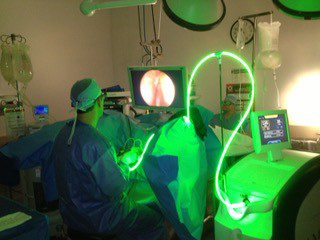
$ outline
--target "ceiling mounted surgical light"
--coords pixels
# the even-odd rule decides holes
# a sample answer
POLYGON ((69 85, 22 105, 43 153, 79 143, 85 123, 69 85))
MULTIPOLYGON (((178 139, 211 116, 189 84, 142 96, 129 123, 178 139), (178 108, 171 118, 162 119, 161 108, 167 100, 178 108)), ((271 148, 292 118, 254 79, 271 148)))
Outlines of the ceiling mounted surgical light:
POLYGON ((320 0, 273 0, 273 3, 280 9, 284 12, 295 17, 306 19, 304 20, 316 19, 320 18, 320 0))
POLYGON ((225 0, 168 0, 163 0, 163 7, 165 11, 169 18, 177 24, 188 29, 196 31, 205 31, 210 30, 222 21, 225 16, 226 12, 226 7, 224 1, 225 0), (218 9, 221 9, 221 16, 219 17, 218 13, 218 9), (217 3, 221 1, 221 5, 217 3))
POLYGON ((80 6, 80 9, 83 14, 88 16, 92 16, 95 12, 95 10, 108 9, 112 8, 129 7, 143 5, 155 4, 158 0, 124 0, 106 1, 105 3, 101 3, 97 4, 93 3, 93 0, 83 0, 80 6))

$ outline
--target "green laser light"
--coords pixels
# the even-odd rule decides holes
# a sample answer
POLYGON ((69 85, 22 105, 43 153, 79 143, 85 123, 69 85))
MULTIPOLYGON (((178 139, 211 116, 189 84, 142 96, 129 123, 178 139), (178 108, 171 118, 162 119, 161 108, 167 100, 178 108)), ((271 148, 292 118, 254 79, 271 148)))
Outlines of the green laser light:
POLYGON ((219 160, 219 161, 215 177, 215 189, 218 197, 221 202, 227 206, 230 216, 236 219, 241 219, 243 216, 246 210, 244 202, 234 203, 230 203, 227 195, 222 192, 219 185, 219 177, 223 161, 228 149, 236 134, 247 117, 252 107, 254 98, 254 78, 251 70, 247 63, 235 54, 228 52, 224 51, 222 52, 212 53, 206 56, 202 59, 199 62, 196 66, 191 75, 190 81, 188 85, 187 117, 190 118, 190 96, 192 83, 194 80, 196 74, 199 70, 202 65, 210 59, 215 57, 218 58, 218 61, 221 61, 221 57, 224 56, 230 57, 236 60, 242 64, 246 69, 249 74, 250 79, 252 86, 252 92, 250 101, 248 107, 236 128, 227 142, 225 147, 219 160), (221 196, 224 195, 225 197, 221 196))
MULTIPOLYGON (((247 117, 248 116, 253 105, 254 95, 254 78, 251 70, 247 63, 242 59, 236 55, 229 52, 224 51, 222 52, 216 52, 210 54, 206 56, 198 62, 191 75, 190 80, 188 85, 187 104, 187 115, 183 118, 186 124, 188 125, 192 124, 190 120, 190 101, 191 87, 195 77, 197 73, 204 63, 211 59, 216 57, 220 63, 221 61, 221 57, 226 56, 234 59, 243 65, 249 74, 250 79, 252 86, 251 98, 248 107, 245 112, 239 123, 228 140, 220 158, 216 172, 215 179, 215 187, 217 195, 220 201, 227 206, 228 211, 231 217, 235 219, 240 219, 244 216, 246 209, 246 204, 243 202, 234 203, 230 203, 229 199, 226 193, 221 190, 219 184, 219 177, 223 161, 228 149, 236 134, 247 117)), ((139 158, 137 162, 133 167, 129 168, 130 171, 134 171, 141 163, 143 159, 145 153, 150 143, 154 136, 153 133, 149 138, 146 144, 142 154, 139 158)))

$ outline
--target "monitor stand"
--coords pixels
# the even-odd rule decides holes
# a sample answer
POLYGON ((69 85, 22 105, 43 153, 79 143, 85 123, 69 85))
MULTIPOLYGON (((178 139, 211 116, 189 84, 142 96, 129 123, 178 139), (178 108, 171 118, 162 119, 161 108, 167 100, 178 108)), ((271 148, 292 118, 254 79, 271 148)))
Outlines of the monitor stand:
POLYGON ((279 148, 279 150, 269 150, 268 153, 268 162, 273 162, 281 160, 283 158, 282 156, 282 152, 279 148))

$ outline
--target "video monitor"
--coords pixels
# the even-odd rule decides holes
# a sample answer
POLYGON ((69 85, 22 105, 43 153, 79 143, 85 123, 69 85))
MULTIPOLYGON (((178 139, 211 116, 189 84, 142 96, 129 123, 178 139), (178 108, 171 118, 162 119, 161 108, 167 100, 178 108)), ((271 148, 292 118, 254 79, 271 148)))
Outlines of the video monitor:
POLYGON ((37 105, 39 106, 34 106, 34 115, 38 116, 39 115, 48 115, 49 113, 49 109, 48 105, 37 105))
POLYGON ((186 68, 179 66, 160 66, 156 67, 129 67, 128 71, 132 103, 133 107, 142 109, 166 111, 175 111, 183 109, 186 107, 187 91, 187 85, 186 68))
POLYGON ((37 122, 44 122, 48 121, 49 115, 49 106, 47 105, 36 105, 38 106, 34 106, 33 111, 34 117, 37 122))
POLYGON ((258 153, 272 151, 278 151, 287 148, 291 148, 290 134, 289 129, 287 114, 287 110, 273 110, 275 111, 252 112, 250 117, 252 132, 253 141, 255 152, 258 153))

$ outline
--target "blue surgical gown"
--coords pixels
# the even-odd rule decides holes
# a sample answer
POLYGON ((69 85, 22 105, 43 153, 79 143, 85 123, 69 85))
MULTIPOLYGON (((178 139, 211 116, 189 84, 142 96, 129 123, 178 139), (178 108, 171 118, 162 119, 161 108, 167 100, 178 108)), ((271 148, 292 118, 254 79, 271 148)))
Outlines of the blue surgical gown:
MULTIPOLYGON (((220 118, 221 114, 215 114, 211 121, 208 123, 212 126, 216 126, 216 125, 229 130, 234 130, 237 126, 239 123, 241 119, 241 117, 240 113, 236 113, 231 116, 232 117, 227 118, 226 119, 224 115, 222 115, 222 122, 220 118)), ((249 125, 247 120, 246 119, 242 125, 242 127, 243 131, 248 133, 249 131, 249 125)))
MULTIPOLYGON (((17 141, 11 142, 4 146, 0 150, 4 155, 15 160, 16 164, 15 169, 23 169, 32 168, 37 166, 41 166, 41 178, 44 188, 45 197, 47 201, 52 201, 58 198, 55 179, 54 176, 54 168, 50 156, 55 138, 64 125, 70 120, 66 120, 49 125, 44 127, 39 131, 22 138, 17 141)), ((99 120, 97 127, 98 131, 112 142, 117 152, 124 147, 125 143, 128 138, 136 138, 141 139, 144 143, 146 140, 147 134, 134 120, 119 112, 110 110, 106 110, 103 115, 99 120)), ((0 167, 4 167, 2 163, 0 163, 0 167)))
POLYGON ((114 148, 103 135, 94 128, 90 126, 77 121, 74 135, 70 146, 67 145, 67 141, 70 135, 73 121, 65 125, 57 136, 52 153, 55 169, 57 186, 60 199, 60 211, 66 225, 71 228, 80 231, 88 233, 96 233, 115 234, 122 239, 137 239, 141 240, 146 239, 166 239, 166 233, 164 228, 161 214, 155 210, 144 205, 140 205, 132 201, 126 196, 125 192, 128 186, 128 182, 125 176, 126 169, 120 168, 116 162, 116 154, 114 148))

